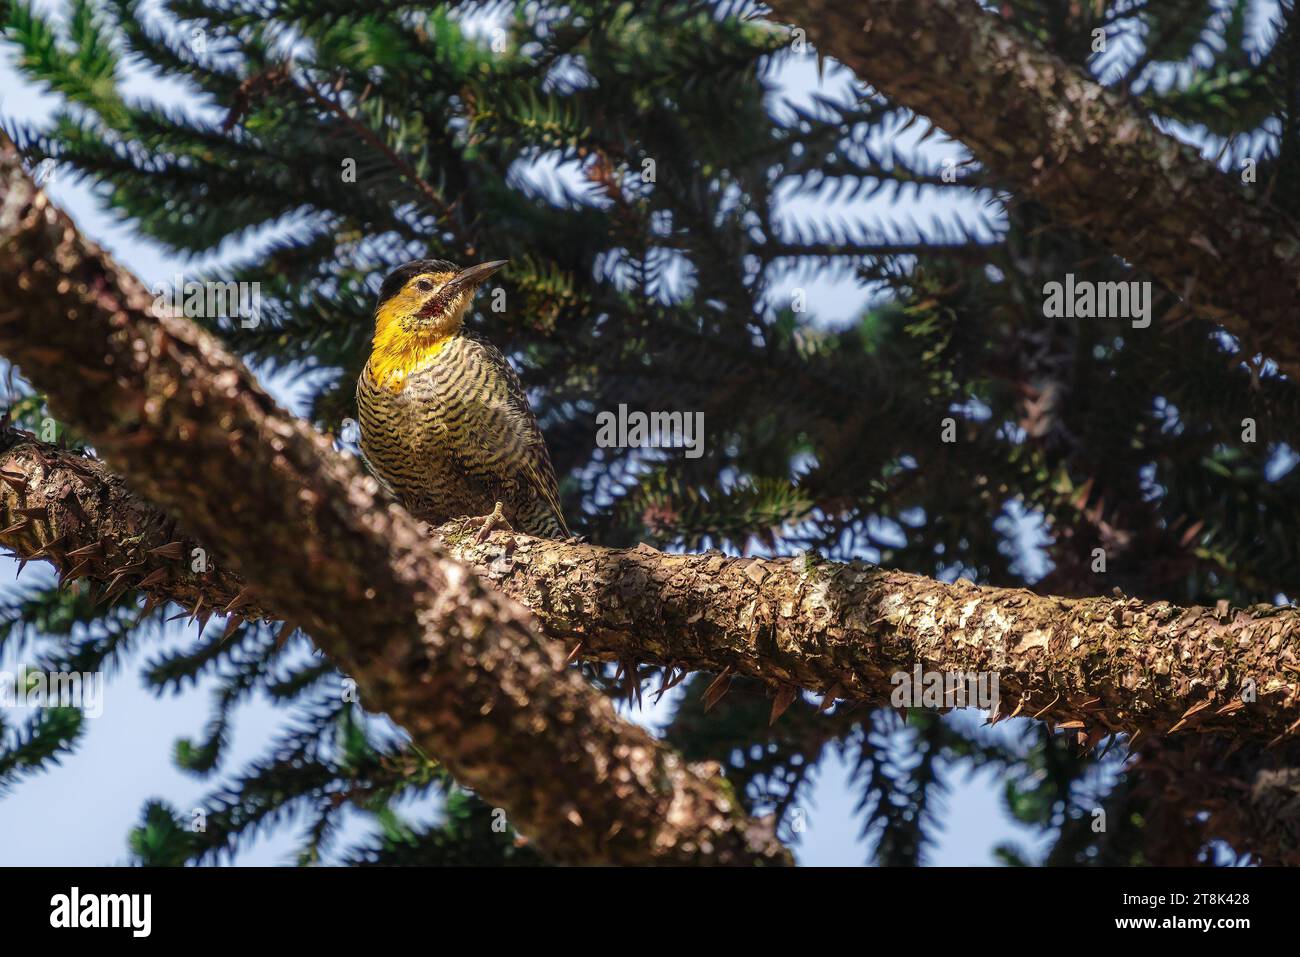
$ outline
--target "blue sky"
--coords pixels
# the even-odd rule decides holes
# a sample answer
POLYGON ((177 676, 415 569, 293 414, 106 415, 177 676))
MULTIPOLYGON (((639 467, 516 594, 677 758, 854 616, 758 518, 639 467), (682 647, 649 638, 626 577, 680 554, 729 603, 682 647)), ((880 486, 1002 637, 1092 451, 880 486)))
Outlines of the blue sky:
MULTIPOLYGON (((200 797, 214 785, 175 770, 169 756, 177 737, 198 735, 209 716, 211 683, 161 700, 144 688, 140 675, 142 661, 162 648, 151 646, 109 677, 104 715, 92 721, 78 752, 53 770, 23 782, 0 800, 0 864, 91 865, 121 863, 126 861, 126 836, 147 798, 164 797, 182 810, 197 806, 200 797)), ((1033 833, 1012 823, 1000 804, 1000 782, 988 773, 972 777, 961 767, 944 773, 949 790, 939 819, 945 824, 931 860, 940 865, 992 864, 991 848, 1006 839, 1033 847, 1033 833)), ((862 822, 852 811, 860 795, 848 782, 848 769, 833 754, 824 761, 810 797, 803 805, 807 827, 797 850, 801 863, 816 865, 860 865, 869 851, 859 836, 862 822)), ((88 187, 57 171, 47 191, 86 233, 151 286, 195 266, 140 237, 104 209, 88 187)), ((808 289, 809 309, 827 322, 844 321, 859 312, 867 295, 847 276, 832 277, 789 276, 776 295, 800 285, 808 289)), ((239 713, 225 770, 233 773, 264 750, 286 714, 259 700, 239 713)), ((33 88, 14 70, 12 50, 0 43, 0 115, 5 122, 46 116, 58 100, 33 88)), ((832 67, 821 80, 811 57, 789 61, 779 76, 782 95, 797 99, 844 88, 846 74, 832 67)), ((209 109, 181 88, 136 71, 127 75, 127 93, 198 111, 209 109)), ((241 864, 281 864, 292 858, 295 833, 291 827, 247 846, 236 859, 241 864)), ((924 198, 904 210, 919 223, 958 211, 967 217, 986 213, 977 200, 955 206, 924 198)), ((896 212, 882 201, 833 207, 836 216, 856 216, 888 228, 896 212)), ((264 376, 263 382, 282 403, 301 412, 301 393, 289 379, 264 376)), ((224 246, 203 263, 220 262, 265 239, 264 233, 224 246)), ((827 210, 816 199, 791 200, 788 211, 807 220, 827 210)), ((197 628, 170 627, 161 647, 183 646, 195 640, 197 628)), ((666 705, 629 712, 629 717, 653 725, 667 713, 666 705)), ((945 155, 964 155, 953 144, 927 143, 935 164, 945 155)), ((17 563, 0 558, 0 588, 11 588, 17 563)), ((48 568, 35 563, 23 574, 23 584, 53 577, 48 568)), ((909 152, 924 127, 918 127, 895 147, 909 152)), ((0 659, 0 670, 13 670, 21 661, 12 655, 0 659)), ((345 837, 361 834, 360 822, 345 837)))

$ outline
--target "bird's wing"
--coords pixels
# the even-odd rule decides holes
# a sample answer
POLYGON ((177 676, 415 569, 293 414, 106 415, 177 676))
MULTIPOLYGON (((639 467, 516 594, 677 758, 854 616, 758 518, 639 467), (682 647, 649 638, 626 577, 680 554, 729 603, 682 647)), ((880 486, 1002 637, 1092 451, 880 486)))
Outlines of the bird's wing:
MULTIPOLYGON (((476 434, 472 455, 495 458, 505 450, 510 467, 518 470, 521 482, 535 491, 553 514, 564 534, 570 534, 560 504, 556 477, 544 437, 528 402, 524 387, 506 358, 492 343, 468 336, 479 352, 479 361, 489 365, 496 374, 485 377, 487 387, 479 398, 489 413, 494 434, 476 434)), ((467 464, 472 467, 483 465, 481 461, 467 464)))

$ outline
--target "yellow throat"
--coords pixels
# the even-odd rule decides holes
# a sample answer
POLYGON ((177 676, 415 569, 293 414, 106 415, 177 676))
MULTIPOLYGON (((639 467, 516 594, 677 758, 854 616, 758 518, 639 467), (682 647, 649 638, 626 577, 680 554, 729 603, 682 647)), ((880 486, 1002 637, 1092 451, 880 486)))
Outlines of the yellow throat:
MULTIPOLYGON (((468 295, 449 310, 447 316, 435 324, 412 324, 408 319, 421 307, 422 301, 411 289, 407 288, 381 305, 376 314, 374 338, 367 368, 372 384, 376 387, 395 392, 402 391, 410 375, 428 365, 461 330, 464 312, 469 300, 468 295)), ((433 278, 443 282, 454 274, 439 274, 433 278)))

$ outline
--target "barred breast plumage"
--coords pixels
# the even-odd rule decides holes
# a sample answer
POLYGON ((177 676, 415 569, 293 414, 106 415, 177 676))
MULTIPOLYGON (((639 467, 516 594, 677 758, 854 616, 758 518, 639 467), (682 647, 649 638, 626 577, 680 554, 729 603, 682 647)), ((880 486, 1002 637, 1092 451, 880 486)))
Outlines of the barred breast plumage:
POLYGON ((407 373, 400 389, 385 387, 374 378, 370 364, 359 378, 357 392, 362 452, 374 472, 416 517, 437 525, 455 517, 487 515, 501 502, 506 520, 519 532, 544 537, 566 537, 570 534, 560 509, 557 485, 549 453, 521 383, 503 354, 491 343, 461 331, 449 339, 428 363, 407 373))

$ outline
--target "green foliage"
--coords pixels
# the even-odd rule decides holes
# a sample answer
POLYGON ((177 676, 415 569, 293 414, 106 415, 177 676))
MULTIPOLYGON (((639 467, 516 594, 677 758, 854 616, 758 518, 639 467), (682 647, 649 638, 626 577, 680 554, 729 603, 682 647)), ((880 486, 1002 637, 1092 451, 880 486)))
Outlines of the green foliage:
MULTIPOLYGON (((1152 328, 1043 317, 1042 285, 1072 272, 1093 280, 1144 278, 969 165, 951 183, 928 153, 891 147, 916 118, 854 83, 789 103, 778 79, 797 57, 750 3, 448 5, 169 0, 154 18, 135 0, 75 4, 63 25, 12 0, 3 27, 24 72, 65 101, 51 122, 11 130, 34 163, 47 157, 94 183, 113 213, 176 253, 208 253, 248 239, 211 277, 261 282, 261 325, 205 320, 258 369, 297 375, 313 419, 333 432, 352 414, 352 385, 365 357, 378 281, 407 258, 507 259, 505 313, 479 303, 471 324, 510 351, 535 397, 573 526, 598 544, 812 553, 1066 594, 1125 593, 1188 602, 1257 602, 1300 593, 1297 471, 1288 467, 1300 418, 1292 388, 1205 322, 1173 322, 1174 298, 1157 296, 1152 328), (595 414, 619 407, 704 413, 707 440, 700 458, 595 447, 595 414), (850 321, 828 322, 825 295, 796 308, 787 287, 820 276, 856 277, 872 296, 850 321), (165 107, 120 92, 129 69, 182 86, 194 108, 165 107), (1041 527, 1046 578, 1027 572, 1018 514, 1041 527), (946 211, 927 229, 911 221, 918 197, 946 211), (1258 422, 1259 442, 1241 442, 1242 419, 1258 422), (1096 547, 1109 556, 1104 577, 1091 571, 1096 547), (463 27, 469 12, 502 32, 463 27), (941 440, 950 417, 959 440, 941 440)), ((198 737, 177 742, 177 764, 214 784, 198 830, 189 816, 153 801, 130 838, 132 855, 151 864, 223 860, 256 834, 295 822, 303 831, 299 862, 537 864, 536 853, 379 721, 340 701, 338 674, 299 645, 250 624, 222 641, 219 627, 146 663, 145 677, 160 693, 215 682, 213 717, 198 737), (292 708, 293 724, 254 765, 232 775, 223 766, 235 709, 259 693, 292 708), (374 823, 373 839, 338 849, 334 836, 353 812, 374 823), (408 820, 407 804, 440 804, 437 824, 408 820)), ((874 861, 898 865, 925 861, 941 824, 946 774, 958 766, 997 769, 1012 816, 1056 840, 1046 859, 1083 864, 1141 861, 1147 802, 1115 768, 1100 776, 1097 759, 1023 721, 992 734, 961 718, 829 710, 799 698, 772 728, 765 691, 739 681, 706 715, 702 698, 713 676, 694 676, 678 694, 664 735, 692 760, 718 760, 750 808, 779 815, 789 839, 819 764, 834 750, 851 757, 874 861), (1101 843, 1087 825, 1100 802, 1120 835, 1101 843)), ((1246 1, 1024 2, 998 5, 1025 32, 1152 111, 1235 143, 1223 165, 1255 149, 1259 192, 1294 212, 1299 48, 1291 3, 1260 42, 1246 1), (1105 60, 1092 50, 1096 28, 1115 43, 1105 60)), ((131 618, 52 591, 28 594, 6 611, 5 640, 46 642, 48 658, 89 664, 127 654, 141 629, 131 618)), ((0 768, 31 769, 72 745, 77 731, 66 716, 14 733, 0 768)), ((612 695, 639 690, 640 669, 631 681, 589 666, 588 676, 612 695)), ((1004 862, 1036 863, 1033 853, 1004 847, 1004 862)))
POLYGON ((0 719, 0 796, 23 776, 59 763, 60 756, 72 751, 83 730, 83 717, 79 709, 68 707, 43 707, 36 711, 31 719, 17 727, 9 728, 4 720, 0 719))

